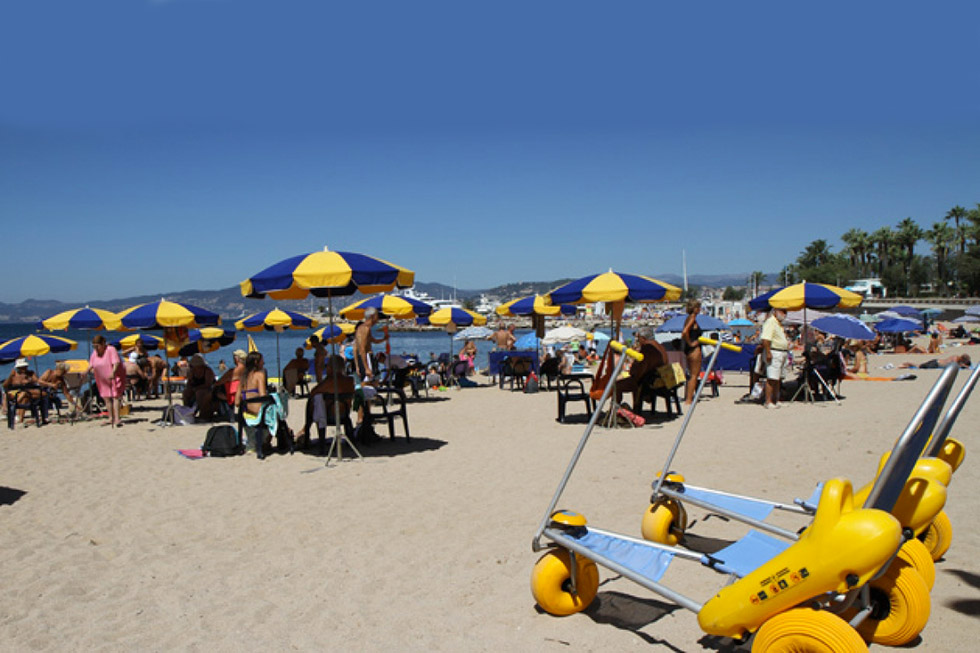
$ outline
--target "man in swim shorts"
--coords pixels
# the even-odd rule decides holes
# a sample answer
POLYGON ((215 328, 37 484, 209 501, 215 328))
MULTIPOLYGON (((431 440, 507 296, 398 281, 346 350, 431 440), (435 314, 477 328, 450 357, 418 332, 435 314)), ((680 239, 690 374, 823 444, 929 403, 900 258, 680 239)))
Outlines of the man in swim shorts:
POLYGON ((763 325, 761 337, 763 352, 759 363, 765 365, 766 384, 765 391, 765 408, 779 408, 780 385, 788 356, 789 341, 781 324, 786 316, 786 311, 778 308, 772 310, 769 317, 763 325))

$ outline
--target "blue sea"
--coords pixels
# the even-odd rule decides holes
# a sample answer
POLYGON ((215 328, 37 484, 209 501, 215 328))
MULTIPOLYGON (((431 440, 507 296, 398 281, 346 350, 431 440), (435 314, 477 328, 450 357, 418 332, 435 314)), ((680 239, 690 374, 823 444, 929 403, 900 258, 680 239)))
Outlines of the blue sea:
MULTIPOLYGON (((392 354, 414 354, 426 362, 431 354, 458 353, 464 341, 453 341, 447 333, 441 331, 399 332, 392 331, 390 337, 392 354)), ((41 333, 65 337, 79 342, 75 351, 37 356, 36 365, 39 373, 53 366, 56 361, 70 359, 88 359, 90 338, 99 332, 76 330, 41 333)), ((297 330, 278 334, 278 349, 283 367, 293 357, 295 349, 302 346, 312 331, 297 330)), ((265 357, 267 369, 273 374, 276 368, 277 333, 264 331, 249 333, 265 357)), ((214 352, 205 354, 206 361, 215 370, 222 359, 230 367, 232 359, 231 352, 238 348, 247 349, 246 332, 239 332, 235 342, 214 352)), ((38 332, 33 324, 27 323, 0 324, 0 342, 38 332)), ((475 340, 478 351, 477 367, 482 368, 488 366, 488 354, 493 347, 489 340, 475 340)), ((0 364, 0 374, 6 379, 13 365, 13 362, 0 364)), ((126 334, 102 331, 110 342, 126 334)), ((518 338, 532 330, 518 328, 515 332, 518 338)), ((375 351, 383 351, 384 344, 375 345, 375 351)), ((629 330, 623 330, 626 337, 632 336, 629 330)), ((381 337, 381 330, 376 328, 376 336, 381 337)), ((162 332, 150 332, 161 336, 162 332)), ((36 364, 31 360, 32 369, 36 364)))

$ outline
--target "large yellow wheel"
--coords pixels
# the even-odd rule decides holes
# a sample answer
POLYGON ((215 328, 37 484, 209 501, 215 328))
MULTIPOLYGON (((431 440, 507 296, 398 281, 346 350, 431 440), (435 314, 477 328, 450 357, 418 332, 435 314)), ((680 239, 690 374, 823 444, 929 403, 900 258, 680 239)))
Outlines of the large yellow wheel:
POLYGON ((951 544, 953 532, 951 523, 945 511, 940 511, 926 530, 919 537, 931 554, 933 560, 939 560, 948 550, 951 544))
POLYGON ((752 653, 856 653, 868 651, 867 645, 858 633, 845 621, 832 613, 808 608, 795 608, 774 616, 765 622, 757 632, 751 648, 752 653))
POLYGON ((644 539, 655 542, 676 547, 683 538, 686 527, 687 519, 686 512, 681 504, 671 499, 660 499, 648 508, 643 517, 641 532, 644 539))
POLYGON ((563 549, 547 553, 540 558, 533 568, 531 579, 531 591, 537 604, 548 613, 558 616, 570 615, 585 609, 594 599, 598 591, 599 579, 598 569, 593 561, 581 555, 576 555, 577 566, 576 593, 571 593, 571 556, 567 550, 563 549))
POLYGON ((899 551, 898 558, 908 563, 919 573, 929 590, 933 588, 936 574, 935 565, 930 552, 923 543, 914 538, 904 543, 899 551))
MULTIPOLYGON (((925 626, 930 615, 931 603, 929 592, 924 580, 912 566, 897 558, 891 564, 885 574, 870 583, 871 613, 858 627, 858 632, 868 641, 889 646, 901 646, 913 640, 925 626)), ((853 611, 847 614, 853 617, 853 611)), ((851 618, 845 614, 845 619, 851 618)))

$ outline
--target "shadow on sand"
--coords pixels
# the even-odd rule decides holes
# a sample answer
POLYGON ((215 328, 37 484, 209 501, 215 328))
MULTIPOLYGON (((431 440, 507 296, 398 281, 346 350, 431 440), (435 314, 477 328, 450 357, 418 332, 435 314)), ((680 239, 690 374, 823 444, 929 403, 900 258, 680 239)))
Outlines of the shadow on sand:
POLYGON ((0 486, 0 506, 5 505, 12 505, 25 495, 26 491, 16 489, 3 486, 0 486))

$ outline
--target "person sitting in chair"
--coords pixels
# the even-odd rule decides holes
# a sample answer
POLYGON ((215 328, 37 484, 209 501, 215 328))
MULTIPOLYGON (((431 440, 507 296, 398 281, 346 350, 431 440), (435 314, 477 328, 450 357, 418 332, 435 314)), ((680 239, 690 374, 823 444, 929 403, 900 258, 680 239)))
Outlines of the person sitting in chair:
POLYGON ((62 393, 70 405, 72 412, 76 411, 77 405, 75 399, 71 394, 64 377, 70 371, 69 364, 60 361, 51 369, 45 371, 39 379, 39 383, 45 391, 45 395, 42 399, 42 417, 46 422, 49 405, 54 404, 60 411, 61 401, 57 394, 58 390, 62 393))
POLYGON ((295 358, 288 363, 283 369, 283 376, 285 389, 291 395, 296 397, 297 386, 301 385, 305 385, 305 376, 309 369, 309 360, 305 358, 305 352, 303 347, 298 347, 295 351, 295 358), (294 370, 296 374, 295 378, 286 373, 294 370))
POLYGON ((189 363, 189 370, 186 380, 186 386, 181 398, 185 406, 196 406, 195 417, 205 421, 213 418, 214 411, 213 396, 213 389, 215 382, 215 377, 213 372, 206 364, 202 355, 194 354, 189 363))
POLYGON ((649 327, 643 327, 635 332, 636 347, 643 356, 642 360, 632 362, 627 378, 616 380, 616 392, 617 402, 621 401, 623 394, 628 391, 632 393, 634 409, 638 407, 640 381, 648 374, 655 371, 668 362, 667 353, 664 347, 654 339, 653 329, 649 327))
POLYGON ((3 383, 4 389, 9 397, 7 411, 17 411, 17 421, 23 421, 24 410, 30 407, 32 403, 41 400, 41 389, 36 376, 30 368, 26 359, 22 358, 17 360, 7 379, 3 383))
POLYGON ((133 388, 134 400, 139 394, 148 394, 148 382, 147 375, 138 363, 138 352, 133 350, 123 362, 128 386, 133 388))
MULTIPOLYGON (((327 411, 325 421, 329 421, 338 407, 341 419, 348 415, 351 409, 352 399, 355 390, 354 379, 345 373, 345 361, 340 355, 331 355, 327 361, 325 378, 311 389, 306 404, 305 423, 296 440, 296 447, 302 449, 308 445, 310 438, 310 432, 317 411, 316 402, 323 402, 323 410, 327 411), (339 406, 335 407, 333 399, 334 394, 338 395, 339 406)), ((321 437, 323 436, 322 430, 318 425, 321 437)))

